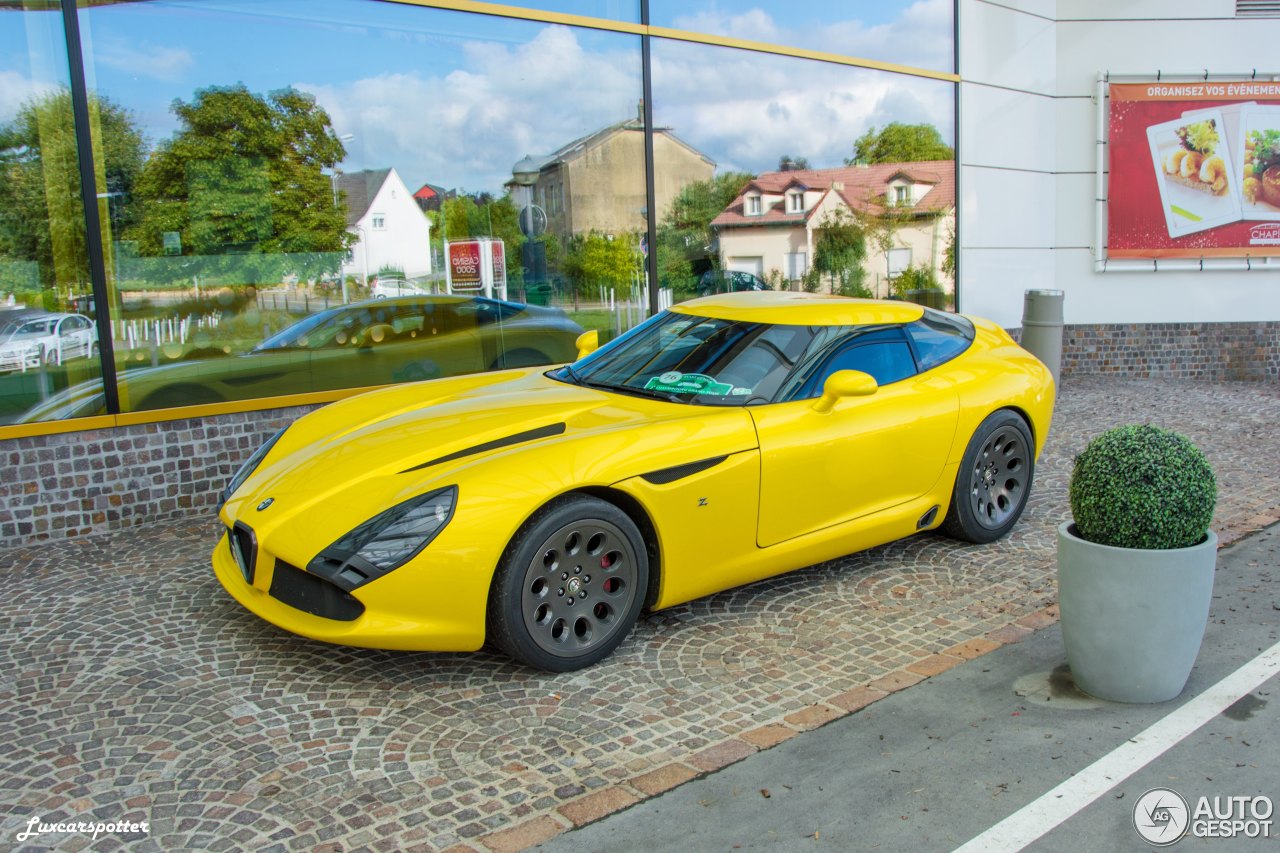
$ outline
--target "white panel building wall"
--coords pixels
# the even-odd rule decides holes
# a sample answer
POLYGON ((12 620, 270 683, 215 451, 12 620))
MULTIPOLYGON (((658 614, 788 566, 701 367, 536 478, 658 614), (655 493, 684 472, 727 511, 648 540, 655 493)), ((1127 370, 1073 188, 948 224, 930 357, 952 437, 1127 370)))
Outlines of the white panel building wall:
POLYGON ((1234 0, 1063 0, 1056 2, 961 0, 959 18, 961 166, 961 310, 990 317, 1008 328, 1020 325, 1023 292, 1031 287, 1063 289, 1067 324, 1280 321, 1280 276, 1273 271, 1095 272, 1093 262, 1096 137, 1098 132, 1095 99, 1097 73, 1129 74, 1182 73, 1206 70, 1215 74, 1280 71, 1280 19, 1236 19, 1234 0))

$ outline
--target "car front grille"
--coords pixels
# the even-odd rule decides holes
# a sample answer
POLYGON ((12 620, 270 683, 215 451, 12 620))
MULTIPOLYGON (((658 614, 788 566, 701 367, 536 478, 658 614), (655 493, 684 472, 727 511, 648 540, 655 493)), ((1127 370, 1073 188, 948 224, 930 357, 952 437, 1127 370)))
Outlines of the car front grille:
POLYGON ((228 530, 228 540, 231 553, 247 583, 251 586, 253 582, 257 548, 255 536, 250 528, 241 522, 237 522, 233 527, 228 530))
POLYGON ((326 580, 278 559, 275 564, 270 591, 271 596, 284 604, 313 615, 338 621, 354 621, 364 612, 364 605, 357 599, 326 580))

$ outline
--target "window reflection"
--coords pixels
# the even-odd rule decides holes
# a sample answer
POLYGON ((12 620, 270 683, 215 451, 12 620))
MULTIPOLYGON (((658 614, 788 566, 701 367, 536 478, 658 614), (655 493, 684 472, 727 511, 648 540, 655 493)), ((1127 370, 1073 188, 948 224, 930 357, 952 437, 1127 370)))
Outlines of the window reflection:
MULTIPOLYGON (((101 390, 96 332, 90 319, 92 301, 68 63, 58 4, 0 3, 0 423, 12 423, 28 408, 69 385, 80 383, 101 390)), ((134 169, 138 158, 133 139, 126 136, 113 148, 100 154, 108 190, 134 169)), ((116 105, 96 99, 90 102, 91 118, 104 126, 117 127, 121 117, 116 105)))
MULTIPOLYGON (((564 360, 573 357, 572 339, 586 327, 612 333, 643 317, 644 135, 634 118, 641 93, 639 39, 635 36, 363 0, 265 4, 242 0, 205 4, 160 1, 96 5, 81 11, 94 98, 120 107, 123 124, 97 128, 99 143, 109 149, 130 133, 148 141, 135 168, 121 179, 110 219, 112 309, 122 407, 134 410, 312 392, 564 360), (537 158, 542 172, 531 189, 514 182, 512 166, 527 155, 537 158)), ((95 388, 27 414, 36 419, 94 408, 95 388)), ((576 14, 621 14, 626 3, 584 3, 576 14)))
MULTIPOLYGON (((667 205, 660 205, 657 248, 660 280, 678 300, 716 292, 769 288, 908 299, 944 308, 953 300, 955 193, 953 83, 746 51, 656 38, 653 48, 655 120, 717 163, 712 177, 685 182, 667 205)), ((664 164, 655 163, 655 182, 664 182, 664 164)))
POLYGON ((755 0, 732 4, 719 0, 650 0, 650 22, 654 25, 880 61, 943 72, 954 72, 954 5, 952 0, 886 0, 882 2, 849 2, 845 0, 820 0, 798 3, 787 0, 755 0))

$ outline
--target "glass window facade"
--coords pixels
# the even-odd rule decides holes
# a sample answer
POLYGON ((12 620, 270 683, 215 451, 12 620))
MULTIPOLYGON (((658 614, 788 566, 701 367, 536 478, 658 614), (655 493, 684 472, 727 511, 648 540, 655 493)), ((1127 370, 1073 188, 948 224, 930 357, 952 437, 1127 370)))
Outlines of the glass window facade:
POLYGON ((373 0, 84 2, 78 12, 79 50, 58 3, 0 2, 0 349, 0 426, 219 403, 227 410, 255 402, 573 359, 581 332, 596 329, 605 341, 647 317, 655 304, 728 289, 788 288, 904 296, 940 281, 954 210, 954 160, 932 148, 903 168, 892 167, 888 127, 928 126, 949 152, 954 135, 954 84, 931 73, 950 70, 954 26, 950 4, 867 4, 857 18, 842 3, 786 19, 766 1, 722 14, 722 4, 572 0, 504 4, 524 10, 513 17, 373 0), (782 55, 794 47, 919 67, 918 75, 782 55), (92 172, 102 241, 89 240, 79 181, 92 172), (770 42, 770 52, 717 46, 719 35, 770 42), (684 29, 681 39, 637 35, 646 16, 654 26, 684 29), (878 36, 827 44, 829 27, 878 36), (907 248, 916 265, 897 270, 885 260, 907 248), (92 163, 80 164, 76 145, 93 152, 92 163))

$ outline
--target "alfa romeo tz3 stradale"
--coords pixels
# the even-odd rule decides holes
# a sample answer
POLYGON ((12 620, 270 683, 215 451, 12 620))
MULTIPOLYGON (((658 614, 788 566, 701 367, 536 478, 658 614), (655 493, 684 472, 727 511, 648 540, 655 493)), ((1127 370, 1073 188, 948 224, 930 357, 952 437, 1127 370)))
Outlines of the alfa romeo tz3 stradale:
POLYGON ((308 414, 264 444, 231 479, 219 511, 226 531, 212 558, 218 580, 246 608, 290 632, 334 643, 407 650, 474 651, 488 641, 526 664, 557 672, 588 666, 609 654, 629 634, 642 608, 662 608, 930 529, 981 544, 1006 535, 1022 513, 1050 424, 1055 390, 1050 372, 995 324, 909 304, 792 293, 751 292, 713 296, 676 305, 602 347, 565 366, 512 370, 408 384, 359 395, 308 414))

